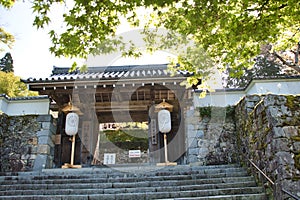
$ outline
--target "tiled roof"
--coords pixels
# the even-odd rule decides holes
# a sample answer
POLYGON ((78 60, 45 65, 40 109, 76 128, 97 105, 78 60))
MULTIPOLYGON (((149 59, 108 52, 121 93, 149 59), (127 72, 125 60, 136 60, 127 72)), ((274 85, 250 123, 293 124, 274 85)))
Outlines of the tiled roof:
MULTIPOLYGON (((161 77, 170 77, 171 73, 167 69, 167 64, 160 64, 158 65, 135 65, 119 66, 97 67, 90 67, 87 72, 82 73, 78 70, 73 72, 69 72, 69 68, 62 68, 54 66, 52 74, 49 78, 41 79, 30 78, 23 82, 38 82, 51 81, 74 80, 85 80, 90 79, 107 80, 122 79, 120 78, 127 79, 137 79, 161 77)), ((180 76, 184 77, 192 75, 192 74, 186 71, 178 71, 175 76, 180 76)))
POLYGON ((0 94, 0 97, 4 97, 6 99, 10 101, 26 100, 32 100, 45 99, 49 99, 47 95, 32 96, 22 97, 9 97, 8 95, 4 94, 0 94))

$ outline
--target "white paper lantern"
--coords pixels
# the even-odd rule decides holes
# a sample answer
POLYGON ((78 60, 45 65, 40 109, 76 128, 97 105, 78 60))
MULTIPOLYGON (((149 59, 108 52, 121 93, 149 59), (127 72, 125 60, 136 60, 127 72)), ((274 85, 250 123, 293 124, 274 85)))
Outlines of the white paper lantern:
POLYGON ((160 110, 158 113, 158 123, 159 131, 163 133, 167 133, 171 131, 171 116, 169 111, 167 110, 160 110))
POLYGON ((68 113, 66 117, 66 121, 65 130, 66 134, 71 136, 76 135, 76 134, 78 131, 78 126, 79 116, 75 113, 68 113))

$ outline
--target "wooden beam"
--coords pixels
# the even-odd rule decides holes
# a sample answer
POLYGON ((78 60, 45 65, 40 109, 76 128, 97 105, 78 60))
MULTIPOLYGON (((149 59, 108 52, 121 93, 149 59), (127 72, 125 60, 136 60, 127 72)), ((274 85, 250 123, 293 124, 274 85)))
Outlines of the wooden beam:
POLYGON ((151 101, 131 101, 127 102, 99 102, 95 103, 95 108, 97 112, 108 112, 131 111, 147 111, 151 103, 151 101))
POLYGON ((105 123, 124 122, 147 122, 148 120, 148 111, 142 111, 144 112, 138 111, 140 112, 129 112, 130 117, 129 115, 128 117, 128 112, 122 112, 114 113, 118 115, 117 119, 115 119, 113 114, 108 112, 98 112, 97 114, 99 123, 105 123))

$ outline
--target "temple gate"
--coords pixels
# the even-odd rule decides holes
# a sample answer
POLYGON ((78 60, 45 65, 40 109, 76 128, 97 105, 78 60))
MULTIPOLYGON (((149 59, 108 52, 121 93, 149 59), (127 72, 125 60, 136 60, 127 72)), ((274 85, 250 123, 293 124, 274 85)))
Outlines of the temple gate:
POLYGON ((71 146, 70 137, 64 132, 66 112, 63 111, 67 106, 71 106, 79 115, 79 129, 76 140, 75 164, 89 165, 94 158, 99 134, 99 123, 148 122, 149 163, 154 164, 164 161, 163 135, 159 134, 157 122, 157 114, 154 110, 156 105, 164 101, 173 106, 173 111, 171 115, 172 123, 172 129, 168 137, 169 161, 181 164, 185 164, 186 141, 184 115, 184 110, 191 105, 191 91, 180 85, 181 82, 187 78, 190 74, 186 72, 179 72, 172 78, 167 70, 167 65, 138 65, 136 66, 120 66, 98 67, 90 67, 87 72, 82 73, 79 71, 69 72, 69 68, 62 68, 54 67, 52 74, 49 78, 41 79, 31 79, 25 80, 31 90, 38 91, 40 95, 48 95, 51 100, 50 110, 58 113, 58 120, 56 138, 54 163, 59 167, 65 163, 70 162, 70 154, 71 146))

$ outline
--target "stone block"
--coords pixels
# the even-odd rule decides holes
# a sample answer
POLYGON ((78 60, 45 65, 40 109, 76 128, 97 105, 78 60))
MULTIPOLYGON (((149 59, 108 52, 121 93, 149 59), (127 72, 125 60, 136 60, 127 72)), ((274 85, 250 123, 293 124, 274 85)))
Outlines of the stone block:
POLYGON ((206 141, 207 140, 199 139, 198 142, 198 147, 199 147, 203 146, 206 141))
POLYGON ((277 159, 277 164, 280 165, 293 165, 294 163, 294 159, 292 158, 292 154, 288 152, 278 152, 275 154, 276 158, 274 159, 277 159))
POLYGON ((188 110, 186 113, 187 118, 188 117, 192 117, 194 114, 195 110, 193 108, 192 110, 188 110))
POLYGON ((221 142, 220 144, 220 148, 224 148, 228 146, 230 146, 225 142, 221 142))
POLYGON ((280 107, 282 114, 283 112, 285 116, 293 117, 292 116, 292 112, 288 109, 289 108, 283 105, 281 105, 280 107))
POLYGON ((187 134, 189 138, 195 138, 197 134, 197 131, 193 130, 188 130, 187 134))
POLYGON ((188 153, 190 155, 198 155, 199 153, 199 148, 189 148, 188 153))
POLYGON ((269 95, 265 97, 263 101, 265 107, 266 107, 270 106, 275 105, 276 100, 275 100, 274 96, 271 96, 269 95))
POLYGON ((278 105, 282 105, 286 104, 286 100, 287 100, 286 96, 280 95, 281 96, 278 95, 276 99, 276 100, 275 104, 278 105))
POLYGON ((205 130, 207 128, 207 124, 205 123, 201 123, 203 124, 199 124, 197 128, 203 130, 205 130))
POLYGON ((300 142, 294 142, 292 146, 293 146, 293 150, 296 152, 300 152, 300 142))
POLYGON ((50 154, 50 146, 48 145, 42 144, 44 145, 38 145, 37 152, 39 154, 50 154))
POLYGON ((38 144, 41 145, 45 145, 43 144, 48 145, 51 147, 54 147, 54 144, 51 138, 47 136, 41 136, 43 137, 39 137, 38 140, 38 144))
POLYGON ((269 110, 268 108, 270 115, 270 116, 274 117, 277 118, 275 117, 280 117, 282 114, 279 108, 275 106, 269 106, 269 110))
POLYGON ((53 120, 52 116, 50 115, 40 115, 37 117, 37 121, 40 122, 52 122, 53 120))
POLYGON ((204 147, 200 147, 199 150, 199 154, 201 157, 205 157, 209 152, 208 148, 204 147))
POLYGON ((39 171, 45 168, 46 168, 47 164, 47 155, 38 155, 35 160, 34 163, 34 165, 33 170, 35 171, 39 171))
POLYGON ((204 131, 202 130, 197 130, 197 132, 196 137, 199 138, 203 138, 204 136, 204 131))
POLYGON ((188 124, 187 127, 188 131, 193 131, 195 129, 194 125, 190 124, 188 124))
POLYGON ((286 126, 282 128, 283 132, 284 132, 286 137, 290 138, 294 136, 298 136, 298 128, 294 126, 286 126))
POLYGON ((197 148, 198 143, 196 138, 188 138, 188 148, 197 148))
POLYGON ((195 155, 189 155, 188 157, 188 161, 189 163, 193 163, 198 162, 198 157, 195 155))
POLYGON ((250 101, 246 102, 246 107, 249 108, 253 108, 256 104, 256 102, 248 102, 250 101))
POLYGON ((49 122, 44 122, 40 123, 42 124, 41 128, 44 130, 49 130, 51 125, 51 123, 49 122))
POLYGON ((47 136, 47 137, 52 134, 49 134, 49 130, 41 130, 36 133, 38 137, 47 136))
POLYGON ((36 154, 37 152, 37 150, 38 146, 33 146, 31 150, 32 155, 33 154, 36 154))
POLYGON ((283 131, 282 127, 273 127, 274 137, 274 138, 278 138, 285 137, 285 133, 283 131))
POLYGON ((256 102, 260 100, 261 98, 261 96, 257 95, 247 95, 246 97, 246 101, 252 101, 256 102))
POLYGON ((288 141, 289 143, 288 139, 284 138, 280 138, 278 139, 273 139, 271 143, 271 146, 272 150, 274 153, 282 151, 286 152, 290 152, 290 148, 288 146, 288 141))
POLYGON ((38 138, 38 143, 39 145, 44 144, 48 144, 49 138, 48 136, 42 136, 38 138))

